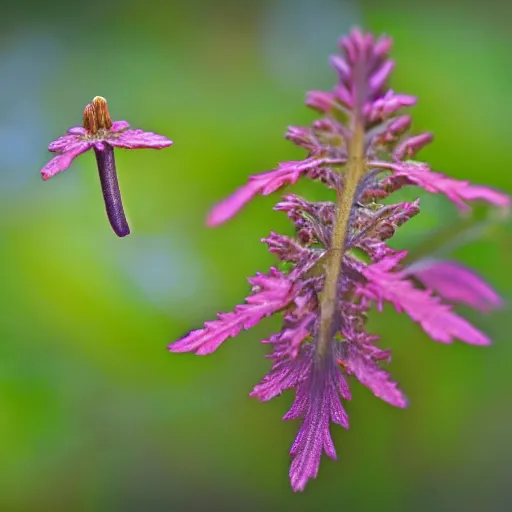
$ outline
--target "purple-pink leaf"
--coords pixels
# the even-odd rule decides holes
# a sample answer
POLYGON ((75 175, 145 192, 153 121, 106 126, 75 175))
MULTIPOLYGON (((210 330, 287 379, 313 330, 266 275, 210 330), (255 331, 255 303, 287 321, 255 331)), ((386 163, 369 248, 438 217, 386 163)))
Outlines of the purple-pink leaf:
POLYGON ((442 304, 438 297, 434 297, 430 291, 416 289, 409 280, 404 279, 405 275, 400 272, 390 272, 389 270, 397 265, 406 256, 406 250, 393 256, 387 257, 381 261, 363 268, 362 272, 367 280, 367 284, 358 288, 358 293, 365 298, 376 301, 381 309, 383 301, 391 302, 399 313, 403 311, 413 320, 419 323, 430 337, 438 342, 450 343, 456 338, 471 344, 478 345, 490 345, 490 339, 464 319, 453 312, 450 306, 442 304))
POLYGON ((314 322, 316 316, 313 312, 306 314, 292 327, 285 329, 282 334, 281 340, 287 343, 290 357, 292 358, 296 358, 303 343, 312 333, 312 325, 314 322))
POLYGON ((283 419, 304 419, 289 453, 293 456, 289 473, 293 491, 303 491, 308 480, 317 477, 322 451, 336 461, 336 451, 330 433, 330 421, 348 429, 348 417, 341 402, 341 398, 348 400, 352 397, 345 379, 332 356, 313 365, 314 350, 312 345, 305 345, 296 359, 277 359, 270 372, 253 390, 250 396, 255 397, 262 401, 267 401, 281 394, 285 389, 296 388, 296 397, 292 406, 283 419))
POLYGON ((312 346, 304 347, 301 357, 309 359, 309 372, 302 372, 302 380, 295 383, 296 391, 296 397, 292 406, 283 419, 292 419, 303 418, 303 422, 300 428, 290 451, 292 458, 289 474, 292 488, 295 492, 304 490, 308 480, 317 477, 321 456, 323 450, 331 459, 336 460, 337 456, 330 432, 330 421, 345 428, 349 428, 348 417, 341 402, 341 398, 350 399, 350 393, 346 382, 339 368, 333 364, 332 358, 328 358, 319 365, 312 364, 313 353, 312 346))
POLYGON ((337 107, 337 101, 336 96, 332 92, 318 91, 311 91, 307 93, 305 104, 309 107, 324 113, 327 113, 337 107))
POLYGON ((301 262, 307 255, 308 251, 293 239, 284 235, 279 235, 272 232, 268 237, 261 239, 261 242, 266 243, 269 249, 269 252, 276 255, 280 260, 284 261, 301 262))
POLYGON ((389 90, 384 96, 367 105, 364 110, 364 115, 371 123, 383 120, 384 119, 402 108, 414 105, 417 100, 415 97, 402 94, 395 94, 393 91, 389 90))
POLYGON ((395 63, 390 60, 386 60, 377 71, 374 72, 371 77, 369 82, 372 93, 378 93, 382 88, 395 67, 395 63))
POLYGON ((450 261, 422 260, 411 264, 405 271, 409 275, 416 277, 426 288, 434 291, 447 301, 464 303, 482 311, 487 311, 502 306, 502 300, 495 290, 473 271, 462 264, 450 261))
POLYGON ((230 196, 215 206, 211 211, 207 219, 207 225, 212 226, 217 226, 234 216, 239 210, 257 194, 268 195, 287 184, 292 184, 296 183, 300 176, 305 173, 324 165, 336 165, 344 162, 344 159, 319 158, 313 157, 302 161, 292 161, 279 164, 278 169, 256 175, 249 176, 249 182, 245 185, 239 188, 230 196))
POLYGON ((295 359, 278 358, 274 363, 270 372, 264 377, 260 383, 255 386, 249 396, 258 398, 262 402, 268 401, 281 394, 287 389, 295 388, 299 382, 302 382, 307 376, 310 370, 310 364, 311 362, 309 357, 299 357, 295 359))
POLYGON ((269 341, 264 341, 264 343, 274 343, 274 352, 272 356, 276 359, 282 358, 289 359, 287 358, 296 359, 304 343, 312 334, 314 324, 316 317, 316 313, 311 310, 311 305, 310 297, 295 297, 293 314, 285 315, 286 325, 281 332, 272 336, 269 341))
POLYGON ((293 298, 291 284, 285 277, 275 269, 271 269, 268 275, 260 274, 248 279, 253 288, 253 294, 246 298, 246 304, 236 306, 234 312, 217 314, 218 320, 205 323, 203 329, 194 330, 183 338, 168 346, 171 352, 194 352, 198 355, 205 355, 214 352, 227 338, 237 336, 242 329, 249 329, 258 323, 261 319, 286 307, 293 298))
POLYGON ((285 138, 304 148, 311 154, 316 154, 322 147, 311 128, 307 128, 294 126, 288 126, 285 138))
POLYGON ((444 194, 462 210, 468 210, 466 202, 473 200, 480 199, 500 207, 509 207, 511 204, 511 198, 506 194, 485 186, 473 185, 468 181, 462 181, 450 178, 438 172, 432 172, 426 164, 417 162, 400 162, 370 161, 369 165, 376 168, 387 169, 393 171, 393 175, 391 179, 395 177, 399 178, 403 177, 411 184, 419 186, 432 193, 440 193, 444 194))
POLYGON ((408 138, 399 144, 393 153, 393 157, 398 160, 402 160, 405 158, 410 158, 414 156, 418 151, 428 144, 433 141, 433 135, 430 133, 423 133, 418 135, 408 138))
POLYGON ((352 374, 377 397, 396 407, 404 408, 407 407, 407 400, 401 391, 398 387, 397 383, 393 381, 388 373, 379 367, 372 354, 368 354, 361 350, 356 343, 348 343, 348 356, 344 363, 348 373, 352 374))

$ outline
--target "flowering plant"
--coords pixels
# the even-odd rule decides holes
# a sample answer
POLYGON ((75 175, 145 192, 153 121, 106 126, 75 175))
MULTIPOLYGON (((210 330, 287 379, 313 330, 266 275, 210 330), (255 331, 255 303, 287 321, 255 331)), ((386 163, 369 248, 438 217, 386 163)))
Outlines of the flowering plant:
POLYGON ((405 260, 408 251, 392 249, 387 243, 399 227, 420 212, 419 201, 391 203, 383 201, 406 185, 419 186, 432 193, 444 194, 463 211, 468 211, 470 201, 481 200, 503 208, 510 206, 510 198, 499 191, 457 180, 431 170, 427 164, 412 159, 420 149, 433 140, 430 134, 409 135, 411 117, 398 112, 415 104, 416 97, 396 93, 386 85, 395 64, 387 57, 392 43, 386 36, 377 39, 356 29, 339 41, 342 54, 332 58, 331 63, 338 75, 338 83, 331 92, 314 91, 308 94, 306 103, 322 116, 308 127, 289 127, 286 137, 309 153, 304 160, 281 163, 276 170, 249 177, 249 182, 213 209, 208 218, 208 225, 215 226, 227 220, 258 194, 266 195, 303 177, 319 180, 336 193, 336 202, 311 202, 292 194, 285 195, 275 208, 286 213, 297 231, 294 237, 272 233, 263 240, 280 261, 288 263, 286 271, 273 268, 248 279, 252 289, 244 304, 193 331, 168 347, 173 352, 194 352, 199 355, 211 354, 227 339, 253 326, 266 316, 281 314, 283 321, 282 329, 263 342, 273 346, 271 369, 250 395, 266 402, 289 388, 294 388, 296 399, 284 419, 302 419, 302 424, 291 448, 290 481, 294 491, 303 491, 308 480, 317 476, 322 451, 335 460, 336 452, 330 433, 331 421, 348 429, 348 418, 342 402, 351 398, 346 376, 353 376, 378 397, 396 407, 406 407, 405 396, 381 365, 390 362, 390 352, 378 346, 379 337, 366 331, 366 314, 374 304, 380 309, 386 301, 419 324, 433 340, 449 343, 456 339, 475 345, 488 345, 490 339, 452 310, 451 302, 464 302, 482 310, 500 305, 500 298, 482 279, 464 266, 449 261, 430 261, 409 266, 405 260))

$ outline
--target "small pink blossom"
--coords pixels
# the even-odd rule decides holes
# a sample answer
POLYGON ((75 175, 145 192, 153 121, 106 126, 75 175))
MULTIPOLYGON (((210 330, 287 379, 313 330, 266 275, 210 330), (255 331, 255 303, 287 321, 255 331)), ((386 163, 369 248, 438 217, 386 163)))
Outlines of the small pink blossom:
POLYGON ((130 232, 124 211, 117 175, 114 153, 114 147, 129 149, 138 149, 142 148, 161 149, 170 146, 173 142, 165 137, 151 132, 129 129, 129 123, 125 121, 112 121, 105 98, 97 96, 84 108, 83 126, 72 127, 68 130, 67 134, 50 143, 48 150, 59 154, 51 159, 41 170, 42 179, 46 181, 57 174, 67 169, 75 158, 88 150, 93 149, 95 155, 108 219, 114 232, 120 237, 127 236, 130 232))
MULTIPOLYGON (((88 128, 78 126, 70 128, 67 133, 49 144, 48 151, 60 153, 41 169, 42 180, 48 180, 56 174, 67 169, 74 158, 93 148, 103 152, 106 145, 127 149, 141 149, 145 148, 156 149, 162 149, 170 146, 174 143, 165 137, 151 132, 147 132, 137 129, 128 129, 129 123, 125 121, 111 121, 107 110, 106 124, 98 124, 98 120, 88 128)), ((102 97, 96 97, 91 105, 98 105, 100 109, 107 109, 106 102, 102 97)))

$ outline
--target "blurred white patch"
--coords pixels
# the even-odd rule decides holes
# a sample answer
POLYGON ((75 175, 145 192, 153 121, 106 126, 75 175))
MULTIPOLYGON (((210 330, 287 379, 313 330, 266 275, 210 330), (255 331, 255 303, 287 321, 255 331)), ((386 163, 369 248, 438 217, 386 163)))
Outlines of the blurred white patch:
MULTIPOLYGON (((160 236, 149 236, 137 235, 137 241, 133 240, 129 252, 123 249, 118 256, 122 266, 127 272, 128 279, 133 282, 152 303, 167 310, 170 302, 178 306, 182 303, 184 311, 190 307, 190 302, 200 291, 200 284, 204 279, 202 262, 197 258, 194 248, 187 244, 188 237, 185 235, 181 236, 174 231, 171 239, 167 234, 160 236)), ((207 300, 203 295, 201 301, 207 300)))
POLYGON ((263 14, 261 29, 261 39, 263 56, 269 69, 269 75, 285 87, 301 88, 305 90, 321 86, 322 78, 329 75, 329 56, 336 52, 338 38, 345 34, 354 26, 360 24, 361 18, 359 4, 356 0, 276 0, 269 3, 263 14))

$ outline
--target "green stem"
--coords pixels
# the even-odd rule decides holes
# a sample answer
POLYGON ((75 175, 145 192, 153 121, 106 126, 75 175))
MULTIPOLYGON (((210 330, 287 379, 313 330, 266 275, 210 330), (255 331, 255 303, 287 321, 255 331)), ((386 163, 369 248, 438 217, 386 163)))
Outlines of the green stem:
POLYGON ((349 222, 351 211, 359 181, 366 172, 364 147, 365 139, 364 125, 360 119, 355 122, 353 133, 348 144, 348 157, 345 178, 342 192, 338 191, 337 198, 337 211, 332 233, 331 243, 327 256, 325 267, 325 281, 323 289, 320 295, 320 322, 316 350, 316 357, 321 358, 327 354, 334 334, 334 319, 338 306, 338 284, 340 280, 349 222))

